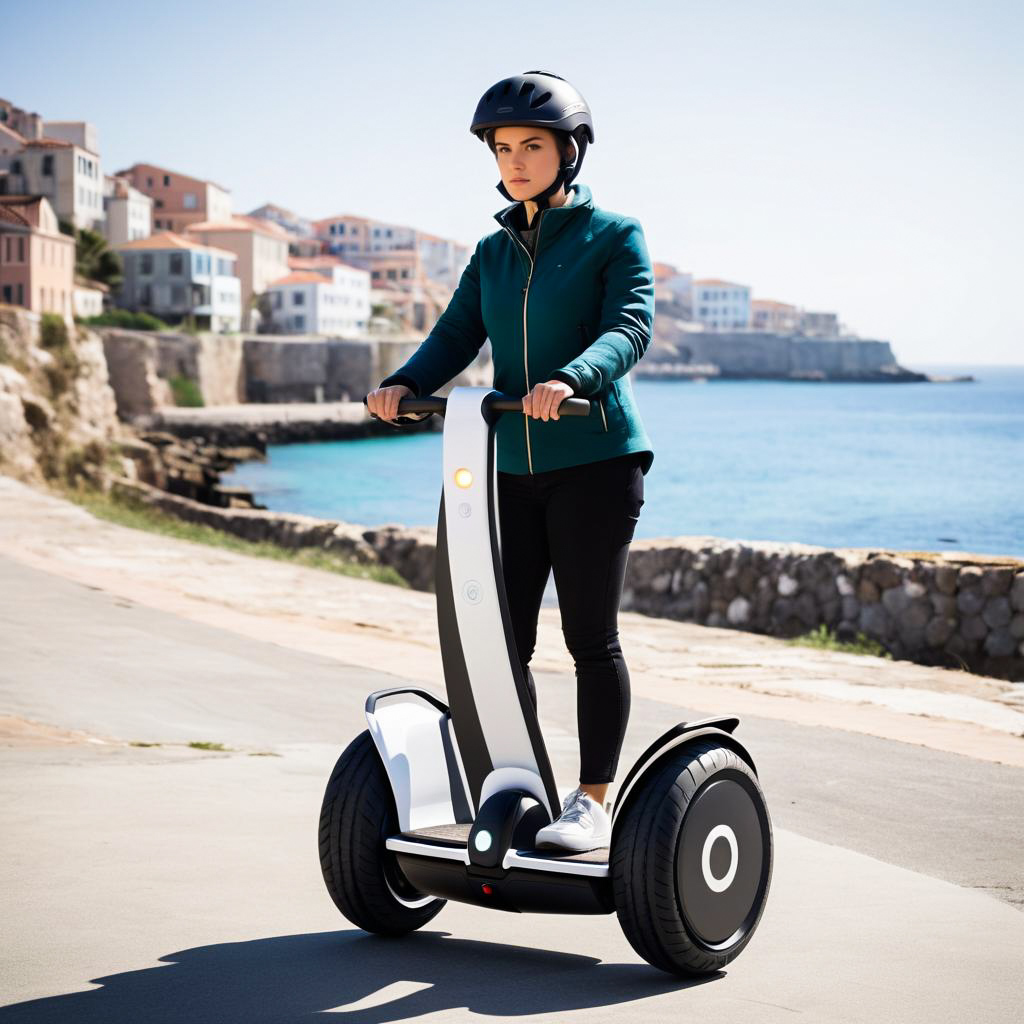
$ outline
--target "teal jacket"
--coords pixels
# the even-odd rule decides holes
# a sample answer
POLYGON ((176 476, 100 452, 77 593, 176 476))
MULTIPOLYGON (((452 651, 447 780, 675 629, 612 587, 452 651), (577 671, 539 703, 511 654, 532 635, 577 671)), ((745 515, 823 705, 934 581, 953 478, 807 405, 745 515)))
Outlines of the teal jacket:
POLYGON ((522 415, 503 414, 496 426, 497 468, 516 474, 536 473, 640 451, 643 474, 649 471, 654 453, 634 399, 629 372, 650 345, 654 312, 653 273, 642 228, 637 220, 596 208, 588 186, 576 183, 564 206, 540 210, 533 257, 516 230, 525 226, 523 203, 515 203, 494 215, 501 228, 479 241, 448 307, 414 354, 379 386, 405 384, 419 397, 432 394, 472 363, 486 338, 491 338, 495 389, 516 396, 525 395, 538 383, 557 378, 571 385, 575 395, 591 399, 591 415, 545 421, 522 415))

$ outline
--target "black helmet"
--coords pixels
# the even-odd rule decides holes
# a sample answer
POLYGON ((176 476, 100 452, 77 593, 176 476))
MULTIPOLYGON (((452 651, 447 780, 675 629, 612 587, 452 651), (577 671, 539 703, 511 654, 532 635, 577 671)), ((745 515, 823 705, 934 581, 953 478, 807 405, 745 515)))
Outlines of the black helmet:
MULTIPOLYGON (((548 206, 548 200, 563 184, 567 187, 579 172, 588 143, 594 143, 594 132, 590 108, 580 93, 562 77, 546 71, 535 70, 505 78, 489 88, 477 104, 470 130, 494 151, 493 129, 506 125, 534 125, 550 129, 565 139, 571 138, 575 143, 578 155, 574 165, 563 160, 552 185, 530 198, 542 209, 548 206)), ((508 199, 515 200, 500 181, 496 187, 508 199)))

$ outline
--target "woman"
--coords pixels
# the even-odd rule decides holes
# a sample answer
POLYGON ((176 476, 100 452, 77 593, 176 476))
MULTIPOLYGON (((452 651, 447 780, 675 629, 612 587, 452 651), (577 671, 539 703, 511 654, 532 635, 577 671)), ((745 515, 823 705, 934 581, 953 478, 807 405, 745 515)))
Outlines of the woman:
POLYGON ((429 395, 467 367, 489 336, 492 348, 495 390, 523 397, 524 419, 505 414, 495 426, 501 559, 517 652, 536 708, 536 690, 529 663, 535 647, 538 616, 549 573, 553 570, 565 642, 575 661, 581 765, 579 787, 566 797, 559 819, 537 832, 536 844, 580 851, 607 846, 611 835, 604 795, 616 772, 630 707, 629 676, 618 638, 617 615, 629 546, 643 502, 643 480, 654 454, 637 410, 627 374, 649 346, 654 309, 653 272, 639 222, 595 207, 587 185, 570 186, 594 137, 590 108, 573 86, 550 72, 532 71, 497 82, 480 100, 470 129, 493 151, 501 176, 497 189, 514 204, 495 215, 501 229, 480 240, 447 309, 415 353, 366 398, 369 411, 387 421, 406 422, 417 417, 396 416, 401 397, 429 395), (560 402, 573 395, 591 399, 591 415, 556 424, 560 402))

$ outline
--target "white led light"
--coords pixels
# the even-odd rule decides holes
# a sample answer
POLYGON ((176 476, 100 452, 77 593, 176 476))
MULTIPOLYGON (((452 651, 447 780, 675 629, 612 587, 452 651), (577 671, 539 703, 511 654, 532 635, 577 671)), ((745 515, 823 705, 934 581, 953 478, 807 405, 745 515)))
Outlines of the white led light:
POLYGON ((485 852, 490 849, 492 842, 492 836, 487 830, 480 830, 476 835, 474 841, 475 848, 480 852, 485 852))

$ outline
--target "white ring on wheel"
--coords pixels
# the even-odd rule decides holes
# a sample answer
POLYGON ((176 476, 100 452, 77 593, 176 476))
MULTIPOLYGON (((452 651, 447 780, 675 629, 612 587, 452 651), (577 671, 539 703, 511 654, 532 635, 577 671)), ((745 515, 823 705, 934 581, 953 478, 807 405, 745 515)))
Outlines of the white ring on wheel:
POLYGON ((719 824, 712 829, 705 840, 702 852, 701 863, 702 871, 705 882, 712 891, 717 893, 725 891, 731 884, 735 877, 738 865, 738 844, 734 831, 729 825, 719 824), (713 844, 719 838, 725 838, 730 848, 730 865, 725 875, 720 879, 713 875, 710 864, 710 855, 713 844))

